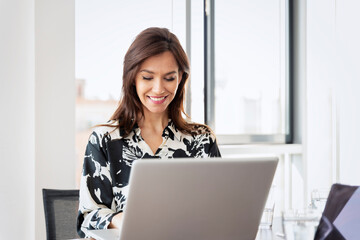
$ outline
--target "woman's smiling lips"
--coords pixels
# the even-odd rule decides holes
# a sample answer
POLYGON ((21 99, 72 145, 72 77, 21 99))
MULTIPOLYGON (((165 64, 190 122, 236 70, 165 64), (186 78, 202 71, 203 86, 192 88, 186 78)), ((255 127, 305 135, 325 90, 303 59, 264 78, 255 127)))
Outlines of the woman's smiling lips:
POLYGON ((152 103, 156 104, 160 104, 164 102, 166 100, 167 96, 148 96, 148 97, 152 103))

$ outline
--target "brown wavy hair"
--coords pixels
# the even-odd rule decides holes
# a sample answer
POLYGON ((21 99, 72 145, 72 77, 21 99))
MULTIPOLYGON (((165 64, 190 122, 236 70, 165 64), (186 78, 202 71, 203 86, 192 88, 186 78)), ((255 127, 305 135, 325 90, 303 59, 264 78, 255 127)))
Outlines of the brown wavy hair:
MULTIPOLYGON (((183 104, 185 96, 185 88, 190 72, 189 60, 177 37, 166 28, 160 28, 152 27, 144 30, 137 36, 129 48, 124 58, 123 71, 123 76, 122 97, 116 110, 112 115, 110 120, 119 121, 116 127, 121 129, 125 136, 129 135, 135 125, 144 115, 142 104, 137 94, 135 84, 135 78, 139 70, 140 66, 147 58, 169 51, 171 52, 176 60, 179 67, 179 72, 182 72, 181 80, 174 98, 168 107, 168 115, 178 130, 186 134, 195 135, 202 133, 211 131, 207 126, 200 124, 195 124, 187 121, 183 118, 182 114, 188 117, 184 110, 183 104), (140 117, 138 113, 141 113, 140 117)), ((105 126, 115 126, 110 124, 105 126)))

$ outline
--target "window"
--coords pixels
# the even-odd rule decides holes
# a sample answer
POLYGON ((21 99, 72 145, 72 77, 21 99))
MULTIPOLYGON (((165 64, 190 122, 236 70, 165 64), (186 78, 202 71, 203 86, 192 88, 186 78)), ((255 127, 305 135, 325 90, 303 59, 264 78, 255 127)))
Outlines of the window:
POLYGON ((218 1, 208 0, 205 4, 205 100, 205 120, 215 131, 221 144, 254 143, 258 142, 285 143, 289 137, 290 113, 289 103, 290 81, 286 61, 288 52, 286 21, 288 7, 285 0, 258 0, 254 1, 240 0, 235 1, 229 0, 218 1))

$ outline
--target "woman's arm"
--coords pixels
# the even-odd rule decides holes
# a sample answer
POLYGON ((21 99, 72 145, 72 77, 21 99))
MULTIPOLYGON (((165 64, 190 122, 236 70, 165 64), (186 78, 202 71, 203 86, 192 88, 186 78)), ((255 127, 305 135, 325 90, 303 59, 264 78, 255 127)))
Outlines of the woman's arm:
POLYGON ((122 220, 123 214, 121 211, 120 213, 116 214, 112 219, 108 227, 109 228, 115 228, 120 229, 121 224, 122 220))
POLYGON ((110 166, 100 139, 94 131, 89 139, 85 154, 80 186, 79 210, 78 217, 77 229, 80 236, 83 237, 86 235, 86 231, 90 229, 101 229, 108 228, 113 218, 116 214, 116 208, 112 188, 112 180, 110 172, 110 166))

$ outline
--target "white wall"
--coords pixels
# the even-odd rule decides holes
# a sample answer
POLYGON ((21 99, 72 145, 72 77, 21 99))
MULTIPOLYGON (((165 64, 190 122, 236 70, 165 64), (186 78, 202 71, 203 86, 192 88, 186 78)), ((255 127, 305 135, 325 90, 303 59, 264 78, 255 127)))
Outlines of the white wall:
POLYGON ((68 189, 75 188, 75 167, 76 163, 75 156, 75 17, 74 0, 35 0, 35 76, 36 80, 35 99, 35 122, 36 136, 35 134, 36 151, 35 155, 36 161, 35 177, 36 205, 36 239, 45 239, 44 230, 45 226, 42 201, 41 188, 47 188, 68 189))
POLYGON ((0 79, 1 114, 0 123, 1 135, 0 146, 2 169, 0 177, 2 216, 0 223, 0 239, 45 239, 45 227, 42 201, 41 188, 75 188, 75 117, 74 36, 74 0, 1 0, 0 7, 0 79))
POLYGON ((11 0, 7 1, 1 1, 0 6, 0 107, 1 114, 0 121, 0 157, 1 155, 0 194, 1 215, 0 222, 0 239, 28 239, 29 236, 34 236, 35 230, 34 216, 35 212, 34 208, 35 198, 34 192, 35 182, 35 173, 34 169, 35 165, 35 140, 34 109, 35 105, 34 96, 34 28, 34 2, 26 0, 11 0))
POLYGON ((306 117, 306 138, 303 142, 306 152, 308 192, 315 188, 329 187, 334 182, 356 185, 360 185, 360 177, 359 173, 360 165, 359 156, 360 109, 357 105, 360 101, 360 69, 359 65, 360 47, 360 30, 358 26, 360 18, 356 11, 360 8, 360 2, 355 0, 349 1, 320 0, 316 1, 307 1, 306 24, 307 28, 306 33, 307 37, 306 62, 306 117))
POLYGON ((335 1, 322 0, 316 1, 307 1, 306 34, 306 108, 306 140, 303 142, 306 146, 307 174, 308 191, 318 188, 326 188, 330 186, 332 182, 332 139, 333 131, 332 127, 335 120, 332 116, 333 102, 334 98, 333 93, 334 70, 335 44, 335 1))
POLYGON ((336 59, 337 70, 336 75, 336 83, 335 87, 338 91, 339 125, 339 147, 340 169, 339 168, 340 181, 344 183, 360 185, 360 176, 359 172, 360 166, 359 148, 360 124, 360 109, 358 105, 360 102, 360 63, 359 59, 360 53, 360 30, 359 26, 360 18, 358 11, 360 8, 360 1, 354 0, 336 1, 336 48, 337 52, 336 59))

